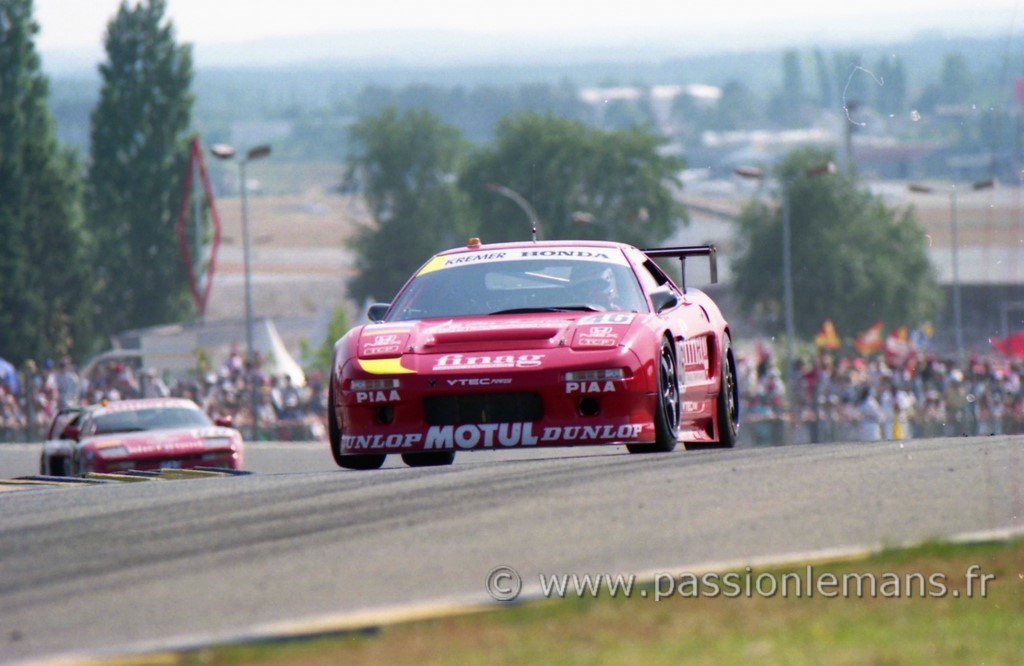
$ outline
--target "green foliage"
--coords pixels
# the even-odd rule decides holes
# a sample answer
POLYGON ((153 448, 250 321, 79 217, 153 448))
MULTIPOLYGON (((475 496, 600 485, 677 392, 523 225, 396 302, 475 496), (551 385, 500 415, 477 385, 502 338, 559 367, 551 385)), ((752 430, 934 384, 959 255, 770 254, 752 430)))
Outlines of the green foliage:
POLYGON ((190 88, 193 74, 190 45, 176 45, 171 24, 164 21, 165 0, 145 0, 131 8, 124 1, 108 26, 105 41, 108 61, 100 66, 102 85, 99 102, 92 115, 91 160, 86 189, 86 208, 89 225, 97 240, 95 264, 100 291, 96 300, 97 320, 105 334, 178 320, 190 313, 192 307, 184 263, 177 242, 175 226, 186 167, 192 99, 190 88))
POLYGON ((836 91, 824 52, 819 48, 815 48, 813 52, 818 93, 818 106, 823 109, 833 108, 836 97, 836 91))
POLYGON ((336 307, 333 311, 328 327, 325 340, 314 350, 307 354, 302 355, 308 359, 305 370, 308 377, 313 370, 319 370, 325 375, 329 374, 333 358, 334 344, 351 328, 347 314, 343 307, 336 307))
POLYGON ((863 105, 871 98, 871 89, 869 85, 872 79, 871 74, 863 68, 861 55, 854 52, 835 52, 832 58, 834 74, 833 81, 837 88, 837 97, 842 107, 846 108, 854 104, 863 105))
MULTIPOLYGON (((901 212, 887 209, 880 198, 858 187, 855 179, 837 174, 812 177, 805 174, 810 169, 834 159, 830 153, 815 149, 804 149, 790 154, 779 167, 775 176, 785 184, 789 200, 791 231, 791 251, 796 330, 799 337, 811 338, 825 320, 831 318, 839 332, 861 331, 878 319, 892 325, 916 325, 931 318, 938 306, 939 296, 934 270, 927 257, 925 236, 910 210, 901 212)), ((782 328, 782 279, 781 206, 754 200, 741 214, 739 221, 744 247, 734 260, 735 288, 743 306, 782 328)))
POLYGON ((722 95, 714 109, 705 116, 706 129, 723 131, 745 129, 755 127, 762 119, 764 114, 761 108, 762 104, 753 94, 747 85, 737 80, 730 80, 722 87, 722 95))
POLYGON ((495 144, 473 155, 459 180, 481 218, 480 234, 486 243, 530 238, 528 219, 515 202, 484 187, 493 182, 516 191, 532 205, 540 220, 540 239, 597 238, 621 241, 641 246, 656 244, 665 239, 685 217, 685 213, 673 197, 671 188, 682 165, 681 160, 660 153, 663 140, 641 127, 615 131, 594 130, 577 121, 533 114, 508 116, 499 127, 495 144))
POLYGON ((880 59, 876 67, 876 73, 881 83, 876 92, 875 108, 881 113, 889 115, 894 115, 904 112, 907 104, 906 75, 903 62, 899 57, 892 55, 880 59))
POLYGON ((350 243, 357 254, 356 263, 357 275, 349 283, 349 294, 359 301, 369 298, 390 299, 418 267, 430 256, 440 250, 465 241, 471 230, 465 197, 453 183, 465 151, 465 143, 459 131, 442 123, 434 114, 423 110, 412 110, 401 113, 391 106, 378 115, 361 120, 351 128, 351 138, 357 150, 350 163, 363 182, 365 196, 375 224, 358 230, 350 243))
POLYGON ((88 238, 83 229, 79 201, 78 163, 74 154, 62 150, 57 142, 53 119, 47 107, 48 82, 41 72, 41 64, 33 41, 38 28, 32 17, 32 0, 0 0, 0 240, 0 355, 17 364, 29 358, 38 359, 66 354, 82 355, 93 348, 89 306, 91 293, 87 260, 88 238))
POLYGON ((804 83, 803 70, 801 66, 801 57, 798 51, 794 49, 786 49, 783 54, 783 82, 781 98, 777 104, 779 108, 775 116, 788 125, 796 125, 803 122, 803 108, 806 96, 804 83))
POLYGON ((376 115, 393 106, 400 111, 419 109, 431 112, 445 124, 458 128, 469 141, 484 142, 493 140, 496 127, 506 115, 523 112, 548 113, 569 118, 584 118, 588 112, 575 87, 564 80, 557 84, 535 83, 499 87, 493 84, 480 85, 470 88, 459 86, 447 87, 431 84, 413 84, 394 90, 375 85, 366 86, 357 96, 355 105, 361 117, 376 115))

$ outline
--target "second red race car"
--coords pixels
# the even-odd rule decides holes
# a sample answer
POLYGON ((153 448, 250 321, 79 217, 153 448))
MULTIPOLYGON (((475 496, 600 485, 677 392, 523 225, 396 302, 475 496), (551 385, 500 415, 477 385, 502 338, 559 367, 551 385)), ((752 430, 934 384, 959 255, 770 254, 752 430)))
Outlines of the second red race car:
POLYGON ((54 416, 41 458, 41 474, 57 476, 84 476, 95 473, 116 473, 128 471, 150 471, 165 468, 189 468, 204 467, 240 470, 243 464, 243 440, 240 432, 230 426, 230 419, 211 420, 192 400, 176 398, 150 398, 106 402, 83 407, 63 409, 54 416))
POLYGON ((373 469, 382 466, 387 454, 398 454, 411 466, 451 464, 457 451, 587 445, 625 445, 631 453, 668 452, 681 442, 687 448, 729 448, 735 445, 739 426, 736 376, 729 325, 712 299, 701 290, 685 287, 685 260, 689 257, 708 257, 713 281, 717 278, 714 246, 677 247, 643 250, 621 243, 578 241, 541 241, 484 245, 472 238, 467 246, 436 254, 405 284, 392 303, 371 305, 368 315, 372 323, 353 328, 335 344, 328 412, 330 444, 336 464, 346 468, 373 469), (673 257, 681 260, 684 286, 676 285, 654 260, 673 257))

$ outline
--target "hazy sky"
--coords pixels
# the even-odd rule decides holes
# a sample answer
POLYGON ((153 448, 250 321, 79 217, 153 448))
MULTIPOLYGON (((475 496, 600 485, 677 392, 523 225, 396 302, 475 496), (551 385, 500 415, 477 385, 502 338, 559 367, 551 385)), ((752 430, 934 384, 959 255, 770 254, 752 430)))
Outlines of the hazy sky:
MULTIPOLYGON (((1024 0, 817 0, 709 0, 701 3, 659 0, 627 0, 621 3, 596 0, 518 0, 510 3, 467 0, 168 0, 168 14, 175 26, 177 39, 199 45, 238 42, 268 37, 326 34, 348 31, 403 28, 456 30, 478 33, 526 33, 541 38, 580 42, 585 34, 589 40, 619 40, 675 32, 711 31, 732 37, 778 31, 793 35, 839 38, 848 30, 898 34, 956 25, 962 31, 1002 29, 1018 33, 1024 20, 1024 0)), ((35 15, 41 29, 36 46, 42 51, 86 47, 101 48, 105 26, 120 5, 120 0, 35 0, 35 15)))

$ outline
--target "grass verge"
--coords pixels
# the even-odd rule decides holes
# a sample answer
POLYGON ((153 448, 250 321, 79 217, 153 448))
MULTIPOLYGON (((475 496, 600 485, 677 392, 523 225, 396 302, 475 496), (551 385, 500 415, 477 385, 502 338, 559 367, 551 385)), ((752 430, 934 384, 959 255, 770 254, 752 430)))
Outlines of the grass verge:
MULTIPOLYGON (((401 663, 434 664, 607 663, 676 664, 680 663, 853 664, 1020 663, 1024 650, 1024 539, 1007 542, 962 545, 936 544, 883 552, 864 560, 788 568, 723 572, 707 586, 680 572, 633 588, 630 598, 608 598, 607 589, 597 597, 538 601, 496 608, 494 612, 415 622, 360 632, 298 640, 215 647, 172 655, 171 663, 212 665, 269 664, 276 666, 401 663), (670 581, 675 593, 655 602, 655 597, 669 590, 670 581)), ((150 663, 167 663, 165 654, 150 663)))

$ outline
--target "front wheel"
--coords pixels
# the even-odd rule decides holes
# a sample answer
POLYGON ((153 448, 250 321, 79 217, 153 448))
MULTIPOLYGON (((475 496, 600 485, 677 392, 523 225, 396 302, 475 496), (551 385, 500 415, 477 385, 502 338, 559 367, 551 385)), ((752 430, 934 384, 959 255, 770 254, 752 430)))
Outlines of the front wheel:
POLYGON ((386 454, 342 454, 341 449, 341 439, 342 431, 337 419, 335 407, 335 397, 332 377, 330 383, 328 405, 328 429, 332 455, 337 465, 343 468, 358 470, 370 470, 380 468, 385 461, 386 454))
POLYGON ((676 361, 672 346, 666 338, 662 342, 659 363, 658 394, 655 417, 655 429, 656 439, 653 444, 627 444, 627 450, 631 453, 652 453, 672 451, 677 445, 678 427, 681 411, 680 394, 676 369, 676 361))

